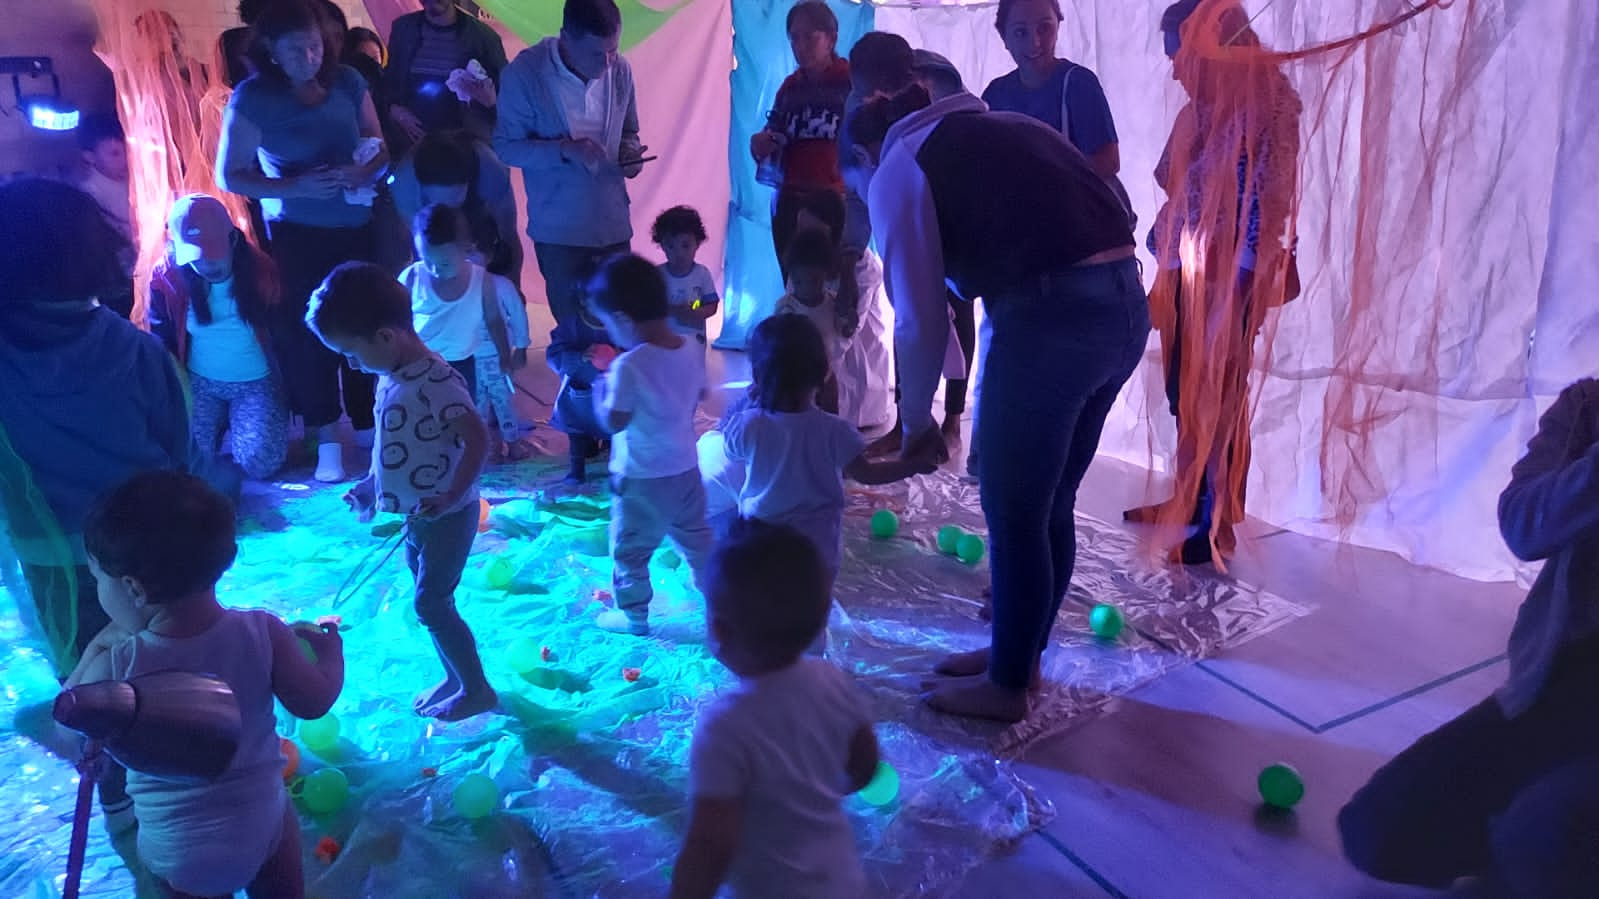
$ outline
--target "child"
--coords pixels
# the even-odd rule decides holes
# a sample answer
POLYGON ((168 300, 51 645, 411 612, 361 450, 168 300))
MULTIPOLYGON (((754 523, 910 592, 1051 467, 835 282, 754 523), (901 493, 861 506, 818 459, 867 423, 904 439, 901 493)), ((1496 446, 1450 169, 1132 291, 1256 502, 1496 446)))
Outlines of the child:
POLYGON ((658 268, 634 254, 620 254, 605 261, 590 283, 588 303, 622 353, 594 383, 594 400, 599 426, 615 436, 610 463, 613 494, 611 546, 615 571, 613 589, 618 608, 601 613, 595 623, 605 630, 642 636, 649 634, 648 607, 653 594, 647 564, 664 537, 671 537, 699 580, 713 539, 706 521, 706 498, 697 465, 694 413, 706 387, 703 351, 695 342, 675 333, 670 325, 665 281, 658 268))
POLYGON ((594 320, 588 311, 581 309, 576 317, 555 327, 546 350, 546 362, 562 379, 554 405, 551 424, 568 435, 570 468, 562 483, 563 487, 580 488, 586 483, 586 461, 601 452, 601 445, 609 440, 610 432, 601 426, 596 415, 592 389, 594 382, 609 368, 618 353, 604 327, 594 320))
POLYGON ((408 564, 415 578, 415 612, 431 635, 446 674, 442 682, 417 697, 414 708, 420 714, 448 721, 458 721, 494 709, 499 698, 485 677, 472 632, 456 610, 454 594, 477 531, 479 508, 477 481, 487 454, 487 429, 476 413, 464 378, 424 344, 412 326, 411 302, 404 289, 375 264, 351 262, 337 266, 313 295, 306 316, 307 324, 325 345, 364 370, 381 376, 374 407, 379 430, 373 451, 371 472, 344 497, 363 523, 379 511, 407 515, 405 537, 408 564))
POLYGON ((85 527, 85 544, 101 602, 111 621, 92 642, 66 686, 171 670, 210 674, 227 683, 237 700, 242 722, 238 750, 225 773, 216 781, 195 786, 129 771, 126 782, 138 821, 138 860, 171 891, 194 896, 230 895, 244 889, 252 896, 303 897, 299 826, 282 777, 284 760, 275 730, 274 697, 294 716, 308 720, 325 715, 341 692, 345 672, 338 628, 305 624, 291 627, 267 611, 225 608, 217 599, 216 582, 236 558, 235 514, 229 501, 192 475, 155 471, 136 475, 106 496, 91 512, 85 527), (302 641, 312 649, 314 662, 303 652, 302 641))
POLYGON ((510 374, 526 367, 530 337, 525 301, 513 282, 491 273, 484 283, 494 285, 493 293, 506 329, 506 337, 511 351, 509 371, 503 367, 488 320, 480 332, 475 358, 477 387, 475 395, 478 410, 485 422, 497 426, 500 435, 494 453, 511 461, 520 462, 532 456, 535 449, 523 436, 532 428, 516 412, 513 402, 515 386, 510 374))
POLYGON ((855 331, 854 322, 844 322, 836 299, 839 258, 835 242, 820 228, 803 228, 794 238, 783 257, 788 274, 787 293, 778 301, 776 314, 797 314, 807 318, 815 325, 822 338, 828 368, 816 404, 825 411, 836 414, 838 410, 838 386, 835 375, 843 361, 847 340, 843 335, 855 331))
POLYGON ((516 370, 499 295, 515 292, 515 288, 499 276, 491 275, 471 259, 472 243, 466 220, 458 208, 433 203, 418 213, 413 223, 413 234, 418 261, 406 268, 398 279, 409 291, 415 331, 427 348, 445 359, 462 377, 475 401, 478 385, 476 354, 486 327, 503 372, 516 370))
POLYGON ((131 317, 134 303, 132 276, 136 261, 137 245, 131 215, 130 174, 126 140, 123 128, 115 116, 110 114, 98 114, 87 117, 80 125, 76 133, 85 169, 76 186, 92 197, 128 245, 121 250, 120 259, 127 283, 118 285, 116 290, 101 296, 101 303, 125 318, 131 317))
POLYGON ((738 686, 703 710, 694 732, 689 765, 690 821, 672 876, 672 899, 709 899, 729 880, 735 896, 846 899, 865 897, 866 886, 851 827, 840 805, 843 797, 868 785, 879 763, 879 750, 866 701, 842 671, 802 654, 824 629, 829 605, 826 569, 812 542, 789 527, 741 519, 714 552, 708 572, 707 612, 711 651, 739 680, 738 686))
POLYGON ((829 590, 838 572, 842 543, 842 517, 845 501, 843 477, 869 484, 883 484, 935 470, 933 461, 893 459, 875 462, 865 459, 865 440, 853 424, 818 408, 814 399, 828 372, 820 334, 807 317, 780 313, 758 324, 748 344, 755 405, 728 421, 723 432, 725 452, 730 461, 745 464, 747 471, 740 495, 741 515, 791 526, 814 541, 827 569, 829 590))
POLYGON ((652 226, 652 240, 662 248, 667 260, 659 267, 666 280, 673 328, 678 333, 695 339, 703 349, 707 344, 706 323, 719 309, 719 301, 714 282, 708 269, 695 261, 696 253, 708 237, 698 212, 689 206, 676 206, 662 213, 652 226))

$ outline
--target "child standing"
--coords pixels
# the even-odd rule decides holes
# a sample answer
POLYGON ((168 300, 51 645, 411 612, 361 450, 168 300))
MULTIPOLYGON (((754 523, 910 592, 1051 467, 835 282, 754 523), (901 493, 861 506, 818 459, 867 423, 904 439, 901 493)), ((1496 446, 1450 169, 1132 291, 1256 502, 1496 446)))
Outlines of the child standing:
POLYGON ((696 210, 687 206, 676 206, 662 213, 652 226, 652 239, 662 250, 666 258, 660 269, 666 280, 671 324, 677 333, 694 338, 703 349, 707 344, 706 323, 719 309, 719 301, 714 281, 708 269, 696 261, 696 253, 708 237, 703 222, 696 210))
POLYGON ((785 524, 814 541, 828 575, 829 591, 838 572, 842 545, 842 516, 845 504, 844 477, 866 484, 883 484, 936 470, 932 460, 891 459, 873 462, 864 457, 865 440, 855 425, 817 407, 815 398, 828 372, 821 336, 809 318, 792 314, 776 314, 757 325, 748 344, 755 405, 729 420, 723 430, 726 458, 747 468, 739 499, 742 516, 785 524))
POLYGON ((238 749, 226 772, 216 781, 195 786, 128 771, 127 786, 138 822, 138 860, 172 892, 196 896, 230 895, 244 889, 252 896, 299 897, 304 895, 298 822, 282 778, 284 760, 275 730, 274 697, 293 715, 306 719, 324 716, 341 692, 344 676, 343 646, 336 627, 305 624, 291 627, 267 611, 224 608, 217 599, 216 582, 236 558, 235 514, 229 501, 192 475, 154 471, 137 475, 114 490, 91 511, 85 527, 85 543, 100 602, 111 621, 91 643, 66 686, 169 670, 212 674, 227 683, 238 702, 242 724, 238 749), (311 647, 314 662, 302 651, 301 640, 311 647))
POLYGON ((649 634, 648 607, 653 594, 647 564, 664 537, 670 537, 689 564, 698 582, 713 539, 706 521, 706 499, 697 464, 694 413, 705 389, 704 355, 699 345, 671 330, 665 280, 657 268, 637 255, 621 254, 608 259, 590 282, 588 304, 622 352, 594 383, 594 403, 600 427, 615 436, 610 463, 613 494, 611 546, 614 565, 613 590, 618 608, 602 613, 595 621, 602 629, 641 636, 649 634))
POLYGON ((474 400, 479 386, 477 356, 482 332, 486 329, 503 371, 516 370, 499 295, 516 290, 504 278, 487 273, 471 256, 473 247, 467 223, 460 209, 436 203, 419 212, 412 227, 418 261, 405 268, 398 279, 409 291, 415 331, 427 348, 445 359, 463 377, 474 400))
POLYGON ((344 497, 363 523, 379 511, 406 515, 406 557, 415 578, 415 612, 431 635, 445 672, 444 681, 416 697, 416 712, 447 721, 461 720, 494 709, 499 698, 485 677, 474 636, 456 609, 454 594, 477 531, 479 509, 477 481, 487 455, 487 429, 477 415, 464 377, 425 345, 412 326, 410 296, 376 264, 351 262, 337 266, 312 296, 305 320, 323 343, 367 372, 381 375, 374 408, 379 427, 370 473, 344 497))
POLYGON ((554 327, 546 352, 546 362, 562 379, 554 405, 551 424, 568 435, 570 468, 562 482, 564 486, 579 488, 586 484, 586 461, 600 452, 602 443, 609 440, 610 432, 601 426, 596 412, 592 389, 594 383, 608 369, 618 353, 604 327, 593 320, 588 310, 579 310, 578 315, 554 327))
POLYGON ((784 896, 793 899, 857 899, 866 895, 866 883, 841 799, 869 784, 880 758, 868 704, 846 675, 830 664, 802 655, 826 626, 829 605, 827 572, 811 541, 789 527, 740 519, 712 555, 707 575, 707 611, 711 651, 739 680, 738 686, 704 709, 695 728, 689 762, 690 819, 684 843, 673 869, 672 899, 709 899, 729 880, 736 897, 784 896))
POLYGON ((821 336, 828 367, 816 403, 824 410, 835 414, 839 411, 836 372, 841 368, 848 340, 843 335, 854 331, 855 323, 844 321, 837 300, 837 287, 839 256, 835 244, 822 229, 805 227, 796 235, 783 256, 787 273, 787 292, 778 302, 775 312, 779 314, 797 314, 810 320, 821 336))
POLYGON ((131 317, 134 301, 132 275, 136 261, 137 245, 131 214, 130 173, 125 133, 117 118, 109 113, 88 116, 76 130, 84 168, 76 186, 91 196, 128 245, 120 250, 120 258, 127 283, 101 296, 101 303, 125 318, 131 317))

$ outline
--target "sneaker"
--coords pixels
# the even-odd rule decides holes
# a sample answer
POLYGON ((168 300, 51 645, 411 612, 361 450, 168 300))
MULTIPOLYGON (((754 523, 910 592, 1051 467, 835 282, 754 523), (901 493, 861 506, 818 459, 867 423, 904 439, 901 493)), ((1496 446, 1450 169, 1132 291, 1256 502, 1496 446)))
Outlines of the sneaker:
POLYGON ((346 480, 346 475, 342 460, 343 448, 341 444, 335 443, 323 443, 318 446, 318 462, 314 476, 317 481, 325 483, 334 483, 346 480))
POLYGON ((354 441, 357 447, 362 449, 369 450, 373 448, 375 441, 375 428, 354 429, 354 441))
POLYGON ((605 631, 642 637, 650 635, 650 628, 646 619, 632 617, 622 610, 614 609, 609 609, 597 615, 594 622, 596 626, 605 631))

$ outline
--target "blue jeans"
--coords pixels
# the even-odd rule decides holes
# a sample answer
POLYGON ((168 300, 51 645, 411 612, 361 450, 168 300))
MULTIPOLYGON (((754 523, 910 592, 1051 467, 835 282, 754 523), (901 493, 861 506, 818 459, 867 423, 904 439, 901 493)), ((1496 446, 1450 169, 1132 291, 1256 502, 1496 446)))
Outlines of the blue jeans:
POLYGON ((486 688, 487 684, 474 636, 456 608, 455 593, 477 534, 480 503, 473 501, 452 512, 431 520, 414 517, 408 519, 405 539, 407 563, 415 578, 415 613, 432 638, 442 663, 449 674, 470 690, 486 688))
POLYGON ((1095 455, 1105 421, 1118 394, 1142 357, 1150 328, 1149 310, 1134 260, 1066 270, 1028 293, 984 297, 992 334, 989 356, 983 360, 983 406, 978 422, 980 496, 989 531, 993 605, 990 678, 997 685, 1015 690, 1027 687, 1033 667, 1049 641, 1051 629, 1070 582, 1077 552, 1074 515, 1077 490, 1095 455))

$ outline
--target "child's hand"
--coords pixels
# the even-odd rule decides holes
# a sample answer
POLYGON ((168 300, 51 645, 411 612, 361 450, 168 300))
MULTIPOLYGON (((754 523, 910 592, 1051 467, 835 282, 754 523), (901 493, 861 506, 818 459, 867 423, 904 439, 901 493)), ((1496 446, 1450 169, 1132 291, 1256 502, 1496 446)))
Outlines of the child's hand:
POLYGON ((344 495, 343 499, 347 506, 355 512, 360 523, 368 523, 376 516, 376 501, 370 479, 363 479, 344 495))
POLYGON ((420 500, 412 512, 414 516, 425 519, 436 519, 459 505, 462 495, 454 491, 447 492, 420 500))
POLYGON ((291 625, 291 629, 297 636, 308 644, 318 660, 330 657, 335 653, 342 654, 342 637, 340 633, 337 618, 333 616, 326 616, 315 623, 299 622, 291 625))
POLYGON ((601 372, 607 371, 618 354, 615 348, 607 344, 596 344, 585 350, 584 359, 601 372))

